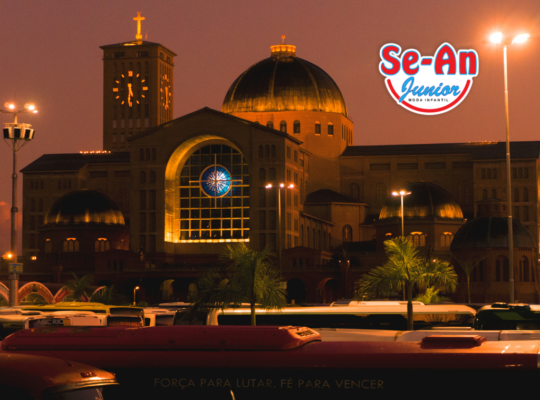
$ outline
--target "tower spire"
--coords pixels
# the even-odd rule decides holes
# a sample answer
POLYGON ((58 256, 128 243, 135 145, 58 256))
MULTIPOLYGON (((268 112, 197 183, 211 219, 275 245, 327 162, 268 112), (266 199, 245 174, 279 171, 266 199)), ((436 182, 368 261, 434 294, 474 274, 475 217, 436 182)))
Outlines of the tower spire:
POLYGON ((137 12, 137 17, 134 17, 133 20, 137 21, 137 30, 136 39, 139 44, 143 43, 142 42, 141 25, 141 21, 146 19, 144 18, 146 17, 141 17, 141 12, 137 12))

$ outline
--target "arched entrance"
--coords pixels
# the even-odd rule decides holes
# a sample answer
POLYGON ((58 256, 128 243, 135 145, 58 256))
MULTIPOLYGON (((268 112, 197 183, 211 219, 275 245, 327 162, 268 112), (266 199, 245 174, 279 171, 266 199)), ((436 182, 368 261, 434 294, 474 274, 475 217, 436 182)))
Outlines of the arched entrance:
POLYGON ((340 298, 341 292, 340 288, 340 284, 338 280, 333 278, 326 278, 325 280, 321 281, 318 287, 318 300, 325 304, 328 304, 333 302, 340 298))
POLYGON ((294 278, 287 281, 287 299, 288 303, 292 304, 294 300, 294 304, 300 304, 306 302, 306 288, 304 282, 300 279, 294 278))

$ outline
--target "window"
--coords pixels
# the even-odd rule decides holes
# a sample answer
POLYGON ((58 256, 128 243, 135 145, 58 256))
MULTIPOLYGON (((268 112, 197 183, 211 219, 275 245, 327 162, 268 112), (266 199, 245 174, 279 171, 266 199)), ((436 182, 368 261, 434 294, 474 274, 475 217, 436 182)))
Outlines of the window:
POLYGON ((491 179, 491 169, 488 168, 486 172, 487 172, 486 177, 487 179, 491 179))
POLYGON ((146 213, 140 213, 140 232, 145 232, 147 230, 146 223, 146 213))
POLYGON ((156 160, 157 156, 155 147, 154 149, 153 147, 151 150, 151 160, 156 160))
POLYGON ((79 250, 79 242, 77 239, 73 238, 67 238, 63 243, 63 252, 78 252, 79 250))
POLYGON ((149 182, 152 184, 156 182, 156 175, 155 171, 150 171, 149 176, 149 182))
POLYGON ((270 156, 270 148, 267 144, 265 147, 265 157, 269 158, 270 156))
POLYGON ((267 189, 265 188, 259 188, 259 207, 266 207, 266 193, 267 189))
POLYGON ((496 189, 492 189, 492 193, 491 197, 495 199, 497 198, 497 191, 496 189))
POLYGON ((530 280, 530 275, 529 262, 527 257, 523 257, 519 260, 520 280, 523 282, 529 282, 530 280))
POLYGON ((300 121, 296 120, 295 120, 293 124, 293 133, 298 134, 300 133, 300 121))
POLYGON ((528 169, 529 168, 525 167, 523 173, 524 171, 524 178, 527 179, 529 178, 529 174, 528 169))
POLYGON ((146 172, 142 171, 140 173, 140 183, 142 184, 146 183, 146 172))
POLYGON ((52 251, 52 241, 51 243, 50 239, 46 239, 45 244, 45 253, 51 253, 52 251))
POLYGON ((273 230, 277 229, 277 225, 276 212, 275 210, 270 210, 269 213, 269 229, 272 230, 273 230))
POLYGON ((145 160, 150 160, 150 149, 146 148, 148 149, 145 149, 145 160))
POLYGON ((425 165, 425 169, 446 169, 446 163, 444 162, 426 162, 425 165))
POLYGON ((523 190, 523 202, 528 202, 529 200, 528 190, 529 189, 525 188, 523 190))
POLYGON ((352 199, 359 200, 360 198, 360 188, 358 184, 356 183, 351 183, 349 187, 349 197, 354 198, 352 199))
POLYGON ((515 202, 519 202, 520 201, 519 190, 520 189, 514 189, 514 197, 513 201, 515 202))
POLYGON ((315 133, 316 135, 320 135, 321 133, 321 125, 319 121, 316 121, 315 124, 315 133))
POLYGON ((151 253, 155 253, 156 251, 156 236, 154 235, 150 235, 149 238, 150 243, 149 244, 149 252, 151 253))
POLYGON ((379 183, 376 185, 375 192, 375 203, 376 207, 382 207, 386 201, 387 197, 387 189, 385 184, 383 183, 379 183))
POLYGON ((138 207, 142 210, 145 210, 146 208, 146 191, 144 190, 140 190, 140 207, 138 207))
POLYGON ((110 248, 110 241, 109 241, 105 238, 99 238, 99 239, 95 241, 95 252, 101 252, 108 251, 110 248))
POLYGON ((249 208, 250 202, 248 186, 250 173, 245 159, 239 151, 227 145, 215 144, 202 147, 191 153, 182 169, 180 181, 180 199, 179 210, 181 219, 180 224, 179 238, 180 242, 194 240, 215 241, 223 239, 229 239, 233 241, 249 241, 249 208), (236 181, 231 185, 230 190, 219 197, 210 197, 205 194, 198 183, 202 172, 215 164, 216 160, 229 171, 236 181))
POLYGON ((397 169, 400 170, 417 170, 418 168, 418 163, 398 163, 397 165, 397 169))
POLYGON ((269 180, 272 181, 276 180, 276 172, 274 168, 270 168, 269 171, 269 180))
POLYGON ((390 170, 390 164, 388 163, 384 164, 370 164, 370 169, 371 171, 382 170, 390 170))
POLYGON ((276 147, 277 146, 273 145, 271 147, 271 157, 274 158, 276 157, 276 147))
POLYGON ((156 213, 149 213, 149 231, 151 232, 155 232, 156 230, 156 213))
POLYGON ((420 232, 410 232, 412 233, 408 236, 409 240, 411 240, 415 246, 420 247, 425 247, 426 245, 426 235, 420 232))
POLYGON ((149 209, 151 210, 155 210, 156 208, 156 191, 154 190, 150 190, 149 193, 149 209))
POLYGON ((280 130, 281 132, 285 132, 286 134, 287 130, 287 125, 286 121, 281 121, 280 124, 280 130))
POLYGON ((328 125, 328 136, 333 136, 334 134, 334 127, 333 123, 329 122, 328 125))
POLYGON ((286 155, 288 159, 291 159, 291 148, 287 146, 286 151, 286 155))
POLYGON ((273 121, 268 121, 266 125, 267 127, 273 129, 274 127, 273 121))
POLYGON ((482 194, 482 199, 485 200, 488 198, 487 189, 483 189, 482 194))
POLYGON ((350 225, 345 225, 342 230, 342 241, 345 242, 351 242, 352 240, 353 235, 352 228, 350 225))
POLYGON ((514 208, 514 213, 513 217, 516 221, 520 221, 520 207, 516 206, 512 207, 514 208))
POLYGON ((266 211, 259 211, 259 229, 264 230, 266 229, 266 211))
POLYGON ((449 232, 445 232, 441 237, 441 247, 445 248, 449 248, 451 244, 453 238, 453 234, 449 232))

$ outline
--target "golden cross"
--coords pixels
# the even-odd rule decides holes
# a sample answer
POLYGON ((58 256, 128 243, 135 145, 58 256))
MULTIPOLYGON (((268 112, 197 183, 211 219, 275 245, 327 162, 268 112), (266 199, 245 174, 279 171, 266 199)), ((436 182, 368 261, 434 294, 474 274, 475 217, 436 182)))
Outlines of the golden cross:
POLYGON ((138 16, 133 18, 133 20, 137 21, 137 30, 136 39, 139 43, 140 42, 142 41, 141 26, 141 21, 146 19, 145 18, 140 16, 141 12, 137 12, 138 16))
POLYGON ((285 35, 283 35, 281 36, 282 42, 283 45, 285 40, 285 35))

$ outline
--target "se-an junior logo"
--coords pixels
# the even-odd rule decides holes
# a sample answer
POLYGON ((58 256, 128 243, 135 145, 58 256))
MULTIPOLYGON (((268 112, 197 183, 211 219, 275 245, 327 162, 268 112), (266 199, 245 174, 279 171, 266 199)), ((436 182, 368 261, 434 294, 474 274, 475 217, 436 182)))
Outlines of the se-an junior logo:
POLYGON ((381 61, 379 65, 379 70, 386 78, 385 82, 390 95, 399 105, 412 112, 424 115, 435 115, 447 112, 458 106, 466 97, 471 89, 474 77, 478 76, 479 60, 477 52, 471 49, 457 51, 448 43, 443 43, 437 50, 433 56, 423 56, 416 49, 409 49, 403 52, 399 45, 391 43, 383 46, 380 51, 381 61))

